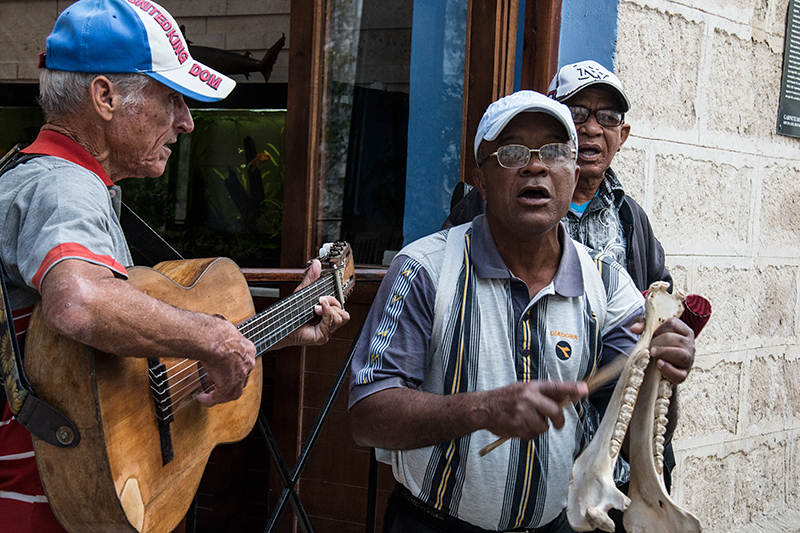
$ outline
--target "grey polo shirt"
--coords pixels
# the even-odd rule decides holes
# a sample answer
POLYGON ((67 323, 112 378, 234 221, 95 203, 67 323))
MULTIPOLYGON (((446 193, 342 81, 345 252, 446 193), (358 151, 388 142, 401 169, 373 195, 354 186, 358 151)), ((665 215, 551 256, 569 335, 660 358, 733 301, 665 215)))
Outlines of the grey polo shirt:
POLYGON ((126 266, 131 266, 132 260, 118 218, 120 191, 111 181, 100 165, 86 150, 64 135, 51 131, 42 131, 36 141, 24 152, 45 154, 15 167, 0 177, 0 219, 3 223, 0 238, 0 250, 10 282, 9 291, 13 309, 26 308, 37 302, 41 281, 53 266, 66 259, 79 259, 107 267, 120 277, 127 278, 126 266))

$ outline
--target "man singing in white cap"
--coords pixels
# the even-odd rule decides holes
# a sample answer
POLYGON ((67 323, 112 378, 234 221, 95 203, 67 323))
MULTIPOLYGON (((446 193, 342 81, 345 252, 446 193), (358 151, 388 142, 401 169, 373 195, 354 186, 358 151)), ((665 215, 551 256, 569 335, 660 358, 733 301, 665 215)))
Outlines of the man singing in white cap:
MULTIPOLYGON (((39 301, 47 327, 62 335, 112 355, 138 357, 174 357, 200 360, 215 386, 197 399, 209 407, 239 398, 255 363, 255 346, 232 324, 217 317, 178 309, 144 294, 125 281, 132 261, 119 221, 120 189, 117 183, 124 178, 145 178, 161 176, 179 134, 193 131, 193 121, 183 97, 208 102, 224 99, 235 86, 235 81, 192 59, 176 20, 157 3, 139 0, 81 0, 69 6, 58 18, 40 60, 40 102, 47 120, 36 140, 22 152, 37 155, 0 175, 0 250, 16 332, 22 345, 32 307, 39 301)), ((62 530, 48 504, 37 471, 30 435, 5 406, 0 423, 0 531, 39 533, 62 530)), ((348 316, 335 299, 323 296, 317 308, 321 321, 301 327, 279 345, 325 343, 332 332, 347 321, 348 316)), ((303 283, 307 285, 319 276, 320 264, 316 260, 309 269, 303 283)), ((153 408, 145 404, 131 408, 153 408)))
MULTIPOLYGON (((567 214, 563 221, 570 236, 591 248, 607 253, 625 267, 639 289, 645 291, 654 281, 664 281, 672 285, 672 279, 666 267, 663 248, 653 233, 647 214, 635 200, 626 194, 611 166, 613 158, 627 140, 632 126, 625 122, 625 114, 630 108, 630 103, 617 76, 595 61, 589 60, 562 66, 551 82, 548 95, 569 107, 577 130, 579 146, 577 163, 582 172, 567 214)), ((484 209, 483 201, 477 191, 470 189, 452 210, 443 228, 466 222, 484 209)))
MULTIPOLYGON (((643 298, 628 274, 613 259, 591 251, 570 238, 561 222, 570 205, 580 172, 577 164, 578 136, 569 107, 534 91, 520 91, 491 103, 480 122, 474 144, 477 167, 473 172, 474 185, 486 203, 485 212, 466 223, 423 238, 402 249, 393 261, 372 306, 353 357, 349 404, 352 432, 357 443, 389 451, 397 486, 387 505, 383 531, 390 533, 517 531, 560 533, 571 531, 564 513, 572 464, 591 428, 604 410, 612 391, 607 387, 588 397, 584 381, 590 372, 631 349, 642 329, 643 298), (511 439, 483 458, 478 452, 499 437, 511 439)), ((693 336, 674 333, 689 326, 671 318, 657 330, 653 341, 664 364, 664 376, 677 383, 685 380, 694 358, 693 336)))

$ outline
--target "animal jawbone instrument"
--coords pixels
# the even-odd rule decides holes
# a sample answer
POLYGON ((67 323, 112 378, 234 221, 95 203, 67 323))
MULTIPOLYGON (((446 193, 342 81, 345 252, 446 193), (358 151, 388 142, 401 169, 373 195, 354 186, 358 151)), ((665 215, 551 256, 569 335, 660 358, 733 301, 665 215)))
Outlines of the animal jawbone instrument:
POLYGON ((653 333, 658 326, 670 317, 680 317, 684 307, 684 295, 677 291, 673 294, 667 293, 668 283, 656 282, 649 287, 645 304, 646 314, 645 329, 627 361, 610 400, 605 414, 596 433, 589 444, 574 463, 570 480, 567 507, 567 516, 571 527, 577 531, 590 531, 597 529, 613 533, 615 526, 607 512, 613 507, 623 512, 623 523, 628 533, 698 533, 702 530, 699 521, 690 513, 677 506, 670 498, 663 484, 663 453, 667 419, 666 415, 672 391, 672 384, 663 378, 654 361, 650 357, 649 348, 653 333), (631 431, 630 439, 631 475, 629 495, 625 495, 616 488, 612 473, 629 426, 631 431))

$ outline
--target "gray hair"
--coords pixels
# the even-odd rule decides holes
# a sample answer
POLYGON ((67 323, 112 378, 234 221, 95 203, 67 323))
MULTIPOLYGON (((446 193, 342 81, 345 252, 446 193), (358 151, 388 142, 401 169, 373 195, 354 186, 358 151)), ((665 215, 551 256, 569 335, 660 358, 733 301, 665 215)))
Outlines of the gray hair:
MULTIPOLYGON (((59 120, 74 116, 82 111, 89 98, 89 90, 91 83, 99 74, 43 69, 40 74, 39 103, 44 112, 47 121, 59 120)), ((129 74, 102 74, 112 83, 122 96, 121 100, 117 103, 123 111, 132 113, 137 111, 145 104, 144 92, 154 80, 143 74, 131 73, 129 74)))

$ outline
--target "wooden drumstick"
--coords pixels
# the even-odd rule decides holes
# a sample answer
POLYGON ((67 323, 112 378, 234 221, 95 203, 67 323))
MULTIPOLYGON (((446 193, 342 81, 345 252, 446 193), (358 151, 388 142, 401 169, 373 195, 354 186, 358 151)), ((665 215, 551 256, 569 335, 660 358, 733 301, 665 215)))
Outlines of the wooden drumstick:
MULTIPOLYGON (((588 388, 588 393, 591 394, 601 387, 617 378, 621 373, 628 359, 627 355, 622 354, 618 356, 610 363, 602 367, 594 374, 589 377, 585 382, 588 388)), ((507 437, 501 437, 494 442, 486 446, 479 451, 479 456, 483 457, 510 439, 507 437)), ((569 397, 562 401, 562 408, 567 405, 574 399, 569 397)))

